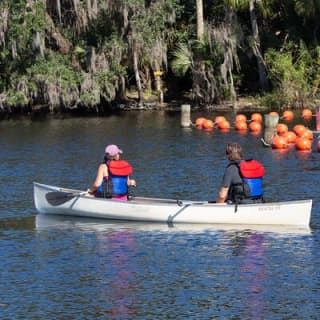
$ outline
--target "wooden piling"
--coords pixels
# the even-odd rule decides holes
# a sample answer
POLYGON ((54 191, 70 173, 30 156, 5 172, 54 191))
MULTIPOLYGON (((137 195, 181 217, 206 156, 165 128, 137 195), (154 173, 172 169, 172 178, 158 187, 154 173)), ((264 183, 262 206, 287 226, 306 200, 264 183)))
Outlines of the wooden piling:
POLYGON ((186 128, 186 127, 190 127, 192 123, 191 120, 191 106, 187 104, 183 104, 181 107, 181 127, 186 128))
POLYGON ((263 142, 267 147, 267 145, 271 146, 272 139, 277 133, 277 132, 276 128, 279 121, 279 115, 273 115, 267 114, 265 115, 264 116, 264 128, 265 126, 264 134, 264 138, 263 142))
POLYGON ((265 128, 276 128, 277 125, 279 121, 279 115, 273 115, 267 114, 265 115, 264 116, 264 122, 265 128))

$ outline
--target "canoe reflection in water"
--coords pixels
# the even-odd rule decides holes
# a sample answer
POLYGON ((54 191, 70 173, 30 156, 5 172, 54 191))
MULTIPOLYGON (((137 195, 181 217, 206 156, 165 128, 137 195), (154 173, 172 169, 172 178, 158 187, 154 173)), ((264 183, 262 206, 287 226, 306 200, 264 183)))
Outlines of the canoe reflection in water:
POLYGON ((106 233, 98 233, 98 240, 101 245, 102 250, 108 249, 110 252, 108 256, 110 257, 107 263, 101 265, 106 267, 105 272, 109 279, 108 287, 108 294, 103 295, 112 301, 112 309, 110 313, 120 319, 131 319, 135 312, 133 307, 135 304, 133 299, 134 295, 132 285, 133 281, 132 262, 132 255, 134 255, 135 249, 135 242, 134 233, 129 230, 117 230, 106 233))
POLYGON ((274 233, 278 238, 283 234, 284 236, 307 235, 311 234, 311 229, 307 226, 262 225, 228 224, 194 224, 180 223, 174 224, 126 221, 113 220, 109 220, 94 218, 89 218, 69 216, 44 214, 37 214, 35 220, 37 230, 55 228, 65 228, 67 225, 85 231, 110 231, 115 230, 119 231, 124 230, 131 230, 135 232, 153 231, 154 232, 173 232, 202 233, 208 231, 217 232, 219 231, 234 232, 238 231, 243 232, 274 233))
POLYGON ((252 233, 247 238, 245 244, 245 253, 243 257, 243 264, 241 267, 241 281, 243 281, 246 292, 244 296, 246 301, 248 314, 247 315, 247 319, 266 319, 265 308, 264 302, 266 293, 264 289, 267 275, 266 277, 265 248, 265 235, 257 233, 252 233))

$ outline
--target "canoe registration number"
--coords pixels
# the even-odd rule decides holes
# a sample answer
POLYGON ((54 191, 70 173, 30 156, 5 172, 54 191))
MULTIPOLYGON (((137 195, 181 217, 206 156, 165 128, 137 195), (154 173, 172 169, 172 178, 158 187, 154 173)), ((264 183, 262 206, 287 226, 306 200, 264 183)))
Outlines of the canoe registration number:
POLYGON ((265 206, 258 208, 258 211, 267 212, 274 211, 278 211, 280 210, 280 206, 265 206))

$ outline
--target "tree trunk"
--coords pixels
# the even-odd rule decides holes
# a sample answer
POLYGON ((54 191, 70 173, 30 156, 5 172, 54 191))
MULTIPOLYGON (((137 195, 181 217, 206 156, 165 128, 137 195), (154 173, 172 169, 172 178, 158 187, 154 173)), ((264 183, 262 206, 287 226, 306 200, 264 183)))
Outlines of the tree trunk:
POLYGON ((249 2, 250 18, 253 36, 254 42, 254 49, 253 47, 254 54, 257 60, 257 66, 259 74, 259 80, 260 88, 265 92, 268 88, 267 74, 266 70, 261 51, 260 42, 259 32, 258 28, 257 19, 255 13, 255 9, 254 4, 256 0, 250 0, 249 2))
POLYGON ((138 94, 139 104, 141 107, 143 103, 143 94, 140 76, 139 74, 138 59, 138 55, 136 41, 135 39, 132 39, 132 46, 133 62, 133 66, 136 82, 138 94))
POLYGON ((70 51, 71 46, 70 45, 69 43, 63 36, 55 26, 55 25, 51 17, 48 13, 46 13, 46 17, 48 24, 47 29, 49 34, 54 41, 58 48, 60 52, 64 54, 68 54, 70 51))
POLYGON ((60 0, 56 0, 56 6, 58 14, 59 23, 61 24, 62 23, 61 8, 61 4, 60 0))
POLYGON ((197 19, 197 38, 199 41, 203 41, 204 33, 204 27, 203 10, 203 0, 196 0, 197 19))

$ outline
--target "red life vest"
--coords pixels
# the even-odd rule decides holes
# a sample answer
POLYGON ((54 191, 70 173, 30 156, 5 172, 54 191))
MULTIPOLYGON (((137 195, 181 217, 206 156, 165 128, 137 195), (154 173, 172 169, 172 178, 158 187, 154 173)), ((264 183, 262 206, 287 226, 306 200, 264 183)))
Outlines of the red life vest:
POLYGON ((115 176, 127 176, 131 175, 133 171, 132 167, 129 163, 124 160, 110 160, 108 164, 108 169, 109 169, 111 174, 115 176))
POLYGON ((250 197, 258 198, 263 196, 263 178, 265 171, 264 167, 261 163, 256 160, 250 159, 251 160, 241 161, 239 167, 240 174, 245 184, 249 185, 249 189, 246 193, 250 190, 250 197))
POLYGON ((251 159, 250 160, 242 161, 240 164, 240 172, 244 179, 245 178, 250 178, 248 179, 256 178, 260 178, 264 176, 265 172, 264 166, 259 162, 257 160, 251 159))

